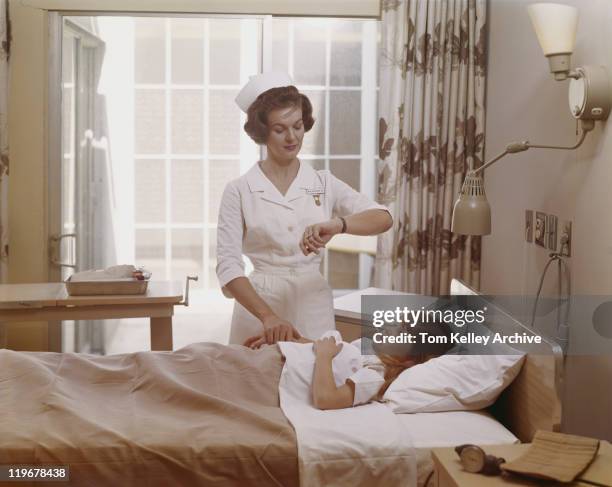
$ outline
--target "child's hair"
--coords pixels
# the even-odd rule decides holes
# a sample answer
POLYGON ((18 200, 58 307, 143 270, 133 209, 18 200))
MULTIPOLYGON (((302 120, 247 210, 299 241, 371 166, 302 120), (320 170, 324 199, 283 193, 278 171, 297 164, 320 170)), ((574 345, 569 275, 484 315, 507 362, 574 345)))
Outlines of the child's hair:
POLYGON ((378 398, 380 399, 394 380, 405 370, 420 363, 423 363, 431 358, 424 358, 409 357, 402 360, 391 355, 380 353, 378 357, 384 365, 384 378, 385 380, 378 392, 378 398))
POLYGON ((418 323, 412 327, 401 325, 398 327, 401 333, 405 333, 416 335, 425 331, 431 335, 448 337, 444 343, 437 343, 433 345, 422 345, 412 346, 406 345, 405 348, 398 351, 397 346, 394 349, 394 353, 387 353, 382 349, 375 347, 376 353, 383 364, 385 369, 384 374, 385 381, 379 390, 377 397, 381 399, 386 391, 394 380, 405 370, 415 365, 424 363, 431 359, 443 355, 452 347, 449 339, 450 333, 450 326, 446 323, 442 322, 430 323, 418 323))

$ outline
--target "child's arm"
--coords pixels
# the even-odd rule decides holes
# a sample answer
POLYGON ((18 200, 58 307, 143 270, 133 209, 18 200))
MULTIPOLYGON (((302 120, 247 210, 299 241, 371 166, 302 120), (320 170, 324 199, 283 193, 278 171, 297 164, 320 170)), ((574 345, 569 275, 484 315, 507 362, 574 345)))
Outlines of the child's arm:
POLYGON ((337 387, 333 376, 332 363, 333 358, 340 352, 343 344, 337 344, 332 336, 314 342, 313 349, 316 357, 313 380, 313 402, 316 408, 324 410, 347 408, 353 406, 354 396, 354 385, 349 381, 344 385, 337 387))

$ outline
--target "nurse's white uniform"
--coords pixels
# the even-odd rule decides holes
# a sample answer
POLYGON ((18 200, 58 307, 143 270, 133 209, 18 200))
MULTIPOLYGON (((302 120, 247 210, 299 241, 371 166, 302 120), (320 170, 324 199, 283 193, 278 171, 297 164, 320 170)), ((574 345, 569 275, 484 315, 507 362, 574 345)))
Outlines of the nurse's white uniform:
MULTIPOLYGON (((251 260, 254 270, 248 277, 257 292, 279 317, 289 321, 304 337, 315 340, 327 331, 335 329, 332 293, 327 282, 320 273, 321 256, 313 253, 305 256, 300 249, 299 242, 307 226, 325 221, 336 216, 345 216, 371 209, 387 209, 357 192, 326 170, 315 171, 308 163, 301 162, 297 175, 284 197, 265 175, 257 162, 244 176, 228 183, 223 194, 219 212, 217 238, 217 275, 222 288, 233 279, 244 275, 243 253, 251 260)), ((262 323, 236 300, 233 312, 229 343, 242 344, 247 338, 263 333, 262 323)))

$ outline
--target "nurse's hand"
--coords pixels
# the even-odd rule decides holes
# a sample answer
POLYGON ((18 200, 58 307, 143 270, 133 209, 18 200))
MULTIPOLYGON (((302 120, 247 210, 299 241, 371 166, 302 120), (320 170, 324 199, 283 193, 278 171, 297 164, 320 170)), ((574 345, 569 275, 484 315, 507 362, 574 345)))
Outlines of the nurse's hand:
POLYGON ((313 350, 317 359, 333 359, 341 350, 343 345, 342 343, 336 344, 335 338, 330 336, 325 338, 314 341, 313 350))
POLYGON ((243 344, 243 345, 252 349, 258 349, 262 347, 262 346, 266 344, 265 336, 263 334, 261 335, 256 335, 248 338, 243 344))
POLYGON ((312 252, 319 255, 319 249, 324 247, 331 239, 335 235, 341 232, 342 228, 342 222, 338 219, 333 219, 319 223, 306 227, 299 245, 305 256, 312 252))
POLYGON ((263 320, 264 336, 267 344, 273 344, 279 341, 293 341, 301 338, 300 333, 295 329, 291 323, 274 315, 268 317, 263 320))

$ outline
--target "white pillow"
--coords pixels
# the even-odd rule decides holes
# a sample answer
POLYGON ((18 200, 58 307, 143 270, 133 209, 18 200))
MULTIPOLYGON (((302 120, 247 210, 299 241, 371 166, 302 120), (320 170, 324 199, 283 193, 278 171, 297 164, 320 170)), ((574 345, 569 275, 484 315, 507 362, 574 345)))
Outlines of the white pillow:
POLYGON ((382 397, 395 413, 440 412, 445 411, 472 410, 483 409, 493 404, 499 395, 512 381, 518 375, 524 359, 524 354, 510 355, 446 355, 432 359, 427 362, 412 367, 402 372, 393 382, 382 397))

